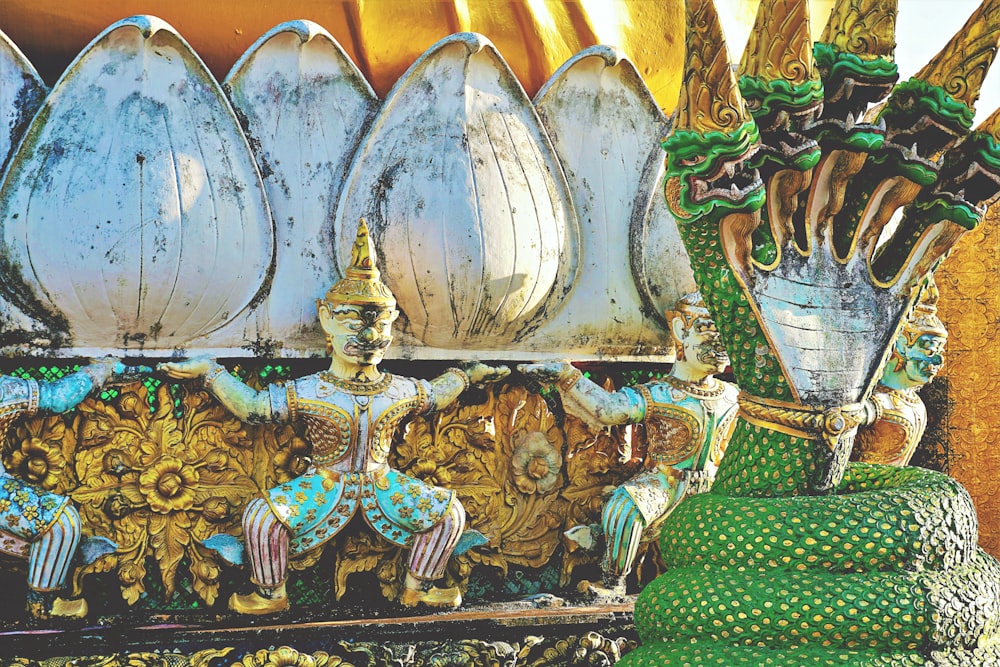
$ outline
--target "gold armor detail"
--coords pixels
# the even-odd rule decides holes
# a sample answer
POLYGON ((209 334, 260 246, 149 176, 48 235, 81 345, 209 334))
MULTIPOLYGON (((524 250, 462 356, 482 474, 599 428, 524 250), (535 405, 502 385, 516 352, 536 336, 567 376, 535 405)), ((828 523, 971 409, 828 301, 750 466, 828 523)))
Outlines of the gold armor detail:
POLYGON ((878 417, 872 425, 859 431, 855 440, 853 458, 864 463, 875 463, 889 465, 907 465, 912 456, 926 427, 926 411, 920 399, 916 396, 881 385, 873 392, 872 399, 878 407, 878 417))

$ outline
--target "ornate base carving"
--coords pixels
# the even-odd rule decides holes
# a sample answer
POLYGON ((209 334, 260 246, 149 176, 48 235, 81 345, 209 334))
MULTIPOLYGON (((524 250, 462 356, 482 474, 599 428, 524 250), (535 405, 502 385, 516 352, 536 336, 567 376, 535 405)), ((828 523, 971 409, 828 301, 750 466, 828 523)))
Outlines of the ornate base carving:
POLYGON ((0 641, 8 658, 3 664, 30 667, 56 667, 70 660, 81 666, 127 664, 136 667, 205 667, 218 664, 235 664, 250 667, 269 665, 300 665, 304 667, 385 667, 405 665, 529 665, 537 667, 613 664, 636 645, 630 604, 546 607, 537 605, 560 601, 545 597, 538 602, 499 603, 444 613, 383 618, 339 612, 336 618, 320 620, 305 614, 285 614, 276 625, 273 618, 248 624, 245 617, 150 616, 123 628, 121 622, 55 630, 42 635, 24 626, 0 630, 0 641))

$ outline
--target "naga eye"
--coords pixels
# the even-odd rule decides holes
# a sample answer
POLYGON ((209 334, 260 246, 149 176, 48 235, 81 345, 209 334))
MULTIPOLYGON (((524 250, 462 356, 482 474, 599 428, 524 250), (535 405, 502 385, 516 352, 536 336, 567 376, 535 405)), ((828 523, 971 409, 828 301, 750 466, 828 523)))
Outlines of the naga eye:
POLYGON ((702 155, 699 155, 689 159, 683 158, 679 158, 677 161, 680 166, 688 167, 693 166, 705 161, 706 157, 702 155))

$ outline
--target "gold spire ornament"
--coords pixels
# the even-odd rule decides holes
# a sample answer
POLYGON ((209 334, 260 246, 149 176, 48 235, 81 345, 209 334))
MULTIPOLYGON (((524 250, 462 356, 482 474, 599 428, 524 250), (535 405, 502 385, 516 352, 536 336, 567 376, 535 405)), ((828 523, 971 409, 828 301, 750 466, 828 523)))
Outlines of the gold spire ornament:
POLYGON ((979 98, 984 78, 995 58, 1000 41, 1000 0, 985 0, 942 50, 913 77, 928 84, 942 88, 950 97, 963 103, 971 109, 979 98))
MULTIPOLYGON (((377 306, 395 309, 396 301, 391 291, 382 281, 376 264, 377 256, 365 219, 361 218, 359 222, 355 240, 351 250, 351 261, 345 272, 345 276, 327 291, 325 303, 330 306, 343 305, 377 306)), ((317 307, 324 304, 324 300, 317 300, 317 307)))
POLYGON ((831 12, 829 20, 818 42, 830 45, 839 52, 852 54, 864 60, 879 58, 892 60, 895 47, 895 26, 897 11, 897 0, 838 0, 831 12))
POLYGON ((752 119, 741 94, 730 61, 728 51, 717 11, 712 0, 690 0, 687 4, 687 15, 686 60, 675 130, 689 130, 704 134, 721 131, 733 131, 752 119))
POLYGON ((739 77, 749 76, 765 81, 783 81, 793 87, 819 81, 819 73, 814 67, 812 41, 809 28, 810 24, 808 0, 762 0, 738 70, 739 77))

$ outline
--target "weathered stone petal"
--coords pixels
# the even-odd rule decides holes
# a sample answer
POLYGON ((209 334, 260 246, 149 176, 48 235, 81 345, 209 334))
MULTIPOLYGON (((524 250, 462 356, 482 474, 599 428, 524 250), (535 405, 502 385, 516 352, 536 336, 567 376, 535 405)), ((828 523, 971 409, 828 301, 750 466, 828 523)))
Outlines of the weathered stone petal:
POLYGON ((581 51, 562 66, 536 96, 535 103, 564 170, 572 194, 581 229, 581 271, 564 306, 530 341, 542 349, 604 356, 671 353, 669 334, 660 325, 664 307, 670 307, 678 296, 693 289, 693 277, 673 223, 663 205, 654 209, 653 202, 663 199, 657 186, 663 170, 647 169, 647 163, 662 165, 662 151, 658 145, 668 123, 632 63, 617 49, 599 45, 581 51), (650 257, 639 243, 630 243, 630 236, 636 238, 669 236, 676 249, 673 254, 661 252, 650 257), (639 290, 656 294, 655 309, 643 306, 639 290), (634 281, 631 266, 637 268, 634 281))
POLYGON ((407 329, 426 345, 449 349, 502 349, 525 336, 558 306, 577 270, 578 230, 571 197, 549 141, 527 96, 492 44, 482 36, 462 32, 440 41, 419 58, 391 91, 354 161, 335 221, 340 262, 345 260, 359 216, 367 219, 383 260, 383 274, 407 319, 407 329))
POLYGON ((21 139, 29 123, 45 97, 47 89, 34 67, 17 47, 4 33, 0 30, 0 176, 13 150, 21 139))
POLYGON ((138 347, 168 349, 185 346, 191 339, 220 327, 252 302, 272 269, 274 231, 260 178, 246 141, 219 86, 187 44, 169 25, 155 18, 139 16, 119 21, 93 40, 57 82, 12 159, 0 196, 4 294, 29 314, 68 331, 77 352, 138 347))
POLYGON ((321 27, 309 21, 293 21, 276 26, 260 38, 235 65, 223 84, 242 123, 257 159, 276 227, 276 264, 270 295, 257 310, 256 335, 280 341, 286 349, 313 349, 322 354, 325 341, 317 323, 315 302, 337 279, 332 221, 349 163, 379 104, 369 84, 333 37, 321 27))

